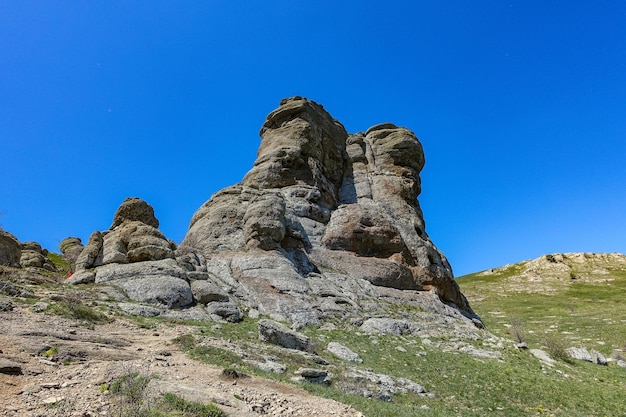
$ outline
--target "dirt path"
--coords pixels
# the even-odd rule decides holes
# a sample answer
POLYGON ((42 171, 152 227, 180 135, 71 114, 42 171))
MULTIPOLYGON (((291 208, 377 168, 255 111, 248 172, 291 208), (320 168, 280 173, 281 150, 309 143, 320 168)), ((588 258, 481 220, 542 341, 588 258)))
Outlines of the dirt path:
POLYGON ((360 416, 358 412, 343 404, 313 396, 295 386, 255 377, 232 380, 222 376, 222 369, 191 360, 170 341, 175 337, 192 331, 184 326, 160 326, 155 329, 144 329, 132 323, 119 319, 110 324, 96 325, 93 330, 78 326, 76 322, 53 315, 31 312, 27 305, 17 305, 12 311, 0 312, 0 368, 5 369, 0 374, 0 416, 105 416, 118 414, 121 407, 117 398, 102 388, 120 376, 136 372, 151 377, 147 390, 150 396, 173 391, 189 400, 207 403, 213 400, 232 417, 261 415, 282 416, 360 416))

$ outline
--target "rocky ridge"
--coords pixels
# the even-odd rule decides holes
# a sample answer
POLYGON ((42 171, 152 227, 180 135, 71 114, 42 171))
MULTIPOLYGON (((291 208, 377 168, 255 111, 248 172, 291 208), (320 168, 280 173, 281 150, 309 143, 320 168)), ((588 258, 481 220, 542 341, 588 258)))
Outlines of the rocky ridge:
POLYGON ((611 273, 617 270, 626 270, 626 255, 619 253, 604 253, 579 252, 575 253, 558 253, 543 255, 538 258, 521 262, 513 265, 508 265, 483 271, 472 275, 478 277, 496 277, 501 278, 491 284, 503 293, 512 292, 530 292, 549 293, 559 290, 564 286, 579 282, 598 283, 612 281, 616 278, 611 273))

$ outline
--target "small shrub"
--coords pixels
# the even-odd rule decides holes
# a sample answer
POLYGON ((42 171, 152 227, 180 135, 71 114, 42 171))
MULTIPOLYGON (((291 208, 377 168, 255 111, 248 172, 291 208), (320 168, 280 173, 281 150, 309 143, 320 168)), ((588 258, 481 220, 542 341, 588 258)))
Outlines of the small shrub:
POLYGON ((164 405, 158 408, 163 411, 169 411, 182 413, 177 415, 181 415, 187 417, 225 417, 228 415, 221 409, 213 404, 205 404, 188 401, 178 395, 171 393, 165 393, 162 400, 163 404, 164 405))
POLYGON ((128 399, 133 403, 137 403, 141 401, 143 397, 144 391, 150 381, 149 377, 142 375, 138 372, 132 372, 124 375, 110 384, 109 391, 113 394, 120 395, 128 399))
POLYGON ((546 350, 551 357, 557 360, 560 360, 569 363, 574 363, 570 357, 567 352, 567 345, 564 339, 555 334, 547 334, 544 340, 544 343, 546 350))
POLYGON ((53 356, 58 354, 59 350, 60 349, 56 346, 52 346, 44 352, 43 351, 43 356, 47 358, 53 357, 53 356))
POLYGON ((186 335, 181 335, 174 338, 173 341, 174 342, 180 346, 182 350, 187 351, 191 350, 197 346, 197 342, 192 334, 184 334, 186 335))
POLYGON ((517 317, 511 317, 510 321, 511 325, 511 330, 513 334, 514 338, 517 343, 526 343, 526 333, 523 327, 522 320, 517 317))

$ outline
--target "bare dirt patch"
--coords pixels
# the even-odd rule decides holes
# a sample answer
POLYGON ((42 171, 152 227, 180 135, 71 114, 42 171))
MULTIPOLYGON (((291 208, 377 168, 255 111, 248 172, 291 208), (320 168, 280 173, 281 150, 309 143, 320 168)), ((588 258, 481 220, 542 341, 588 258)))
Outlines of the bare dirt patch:
POLYGON ((53 315, 31 311, 28 305, 16 303, 14 310, 0 312, 0 362, 14 366, 20 372, 0 373, 0 416, 102 416, 119 414, 120 403, 106 388, 113 381, 123 375, 137 372, 150 378, 147 390, 148 399, 169 391, 190 400, 206 403, 214 402, 231 416, 271 415, 276 416, 356 416, 362 415, 344 404, 314 396, 295 386, 255 377, 229 379, 222 375, 223 369, 192 360, 178 350, 172 339, 180 335, 189 333, 193 330, 183 325, 159 325, 153 329, 144 329, 133 323, 119 318, 112 323, 96 325, 91 328, 81 327, 76 321, 53 315))

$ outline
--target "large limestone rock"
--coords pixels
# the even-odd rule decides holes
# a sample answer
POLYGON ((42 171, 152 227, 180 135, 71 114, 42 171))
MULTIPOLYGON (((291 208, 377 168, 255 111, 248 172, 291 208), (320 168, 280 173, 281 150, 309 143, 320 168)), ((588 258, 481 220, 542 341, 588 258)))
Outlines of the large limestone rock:
POLYGON ((74 237, 68 237, 61 241, 59 248, 61 252, 70 265, 72 273, 76 268, 75 264, 77 259, 81 253, 84 247, 80 238, 74 237))
POLYGON ((46 249, 42 248, 40 244, 36 242, 26 242, 21 244, 21 250, 20 265, 25 268, 30 267, 46 269, 52 271, 56 269, 52 261, 47 258, 48 252, 46 249))
MULTIPOLYGON (((217 193, 194 214, 182 247, 192 248, 199 255, 214 283, 252 309, 275 319, 292 322, 296 327, 316 322, 327 316, 344 317, 373 307, 382 296, 395 300, 405 299, 407 293, 432 292, 437 294, 439 303, 451 306, 464 316, 477 319, 453 278, 451 267, 443 254, 433 244, 426 232, 423 216, 417 198, 421 190, 420 173, 425 161, 421 144, 411 131, 388 123, 375 126, 365 132, 351 135, 318 104, 300 97, 282 100, 279 108, 269 114, 260 132, 262 139, 256 162, 242 181, 217 193)), ((424 297, 414 294, 411 299, 417 303, 424 297)))
POLYGON ((113 223, 110 230, 102 232, 96 231, 91 235, 88 242, 76 260, 76 270, 80 271, 108 264, 121 264, 145 261, 156 261, 168 258, 174 258, 175 245, 166 238, 157 228, 159 223, 154 214, 153 208, 144 201, 138 198, 126 198, 115 213, 113 223))
POLYGON ((9 233, 1 229, 0 230, 0 265, 16 267, 20 267, 21 248, 20 244, 16 237, 9 233))
POLYGON ((92 282, 101 283, 110 282, 123 289, 130 299, 155 304, 167 308, 190 307, 194 302, 192 291, 188 281, 187 270, 174 259, 175 245, 171 242, 157 229, 159 222, 155 217, 153 208, 144 201, 137 198, 127 198, 116 211, 111 229, 103 232, 97 231, 93 232, 88 242, 76 259, 76 272, 69 283, 79 283, 92 282))

